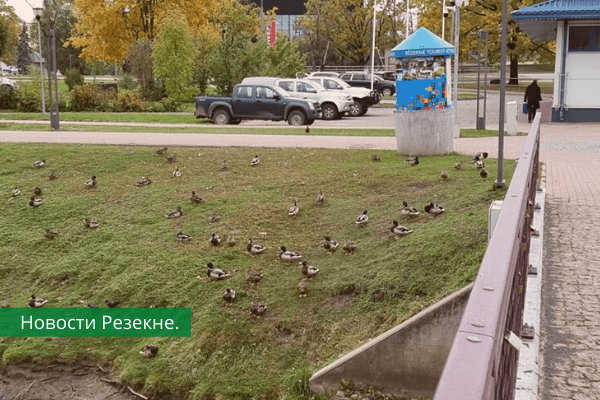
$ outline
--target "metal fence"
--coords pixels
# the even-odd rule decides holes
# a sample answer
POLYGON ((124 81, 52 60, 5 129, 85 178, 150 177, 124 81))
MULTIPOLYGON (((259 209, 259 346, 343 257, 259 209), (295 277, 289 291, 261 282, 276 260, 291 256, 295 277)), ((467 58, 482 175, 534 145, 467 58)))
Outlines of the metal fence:
POLYGON ((518 358, 518 350, 507 340, 513 333, 518 339, 521 334, 531 232, 538 173, 540 129, 540 113, 538 113, 526 140, 492 236, 489 243, 435 394, 434 400, 507 400, 513 398, 515 388, 518 358))

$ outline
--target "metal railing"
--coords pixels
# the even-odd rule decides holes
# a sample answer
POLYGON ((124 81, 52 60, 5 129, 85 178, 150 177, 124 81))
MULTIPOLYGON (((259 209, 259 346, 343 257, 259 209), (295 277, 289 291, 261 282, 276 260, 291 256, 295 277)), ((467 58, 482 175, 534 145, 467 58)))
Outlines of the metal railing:
POLYGON ((540 113, 538 113, 532 125, 504 200, 503 206, 485 254, 435 394, 434 400, 507 400, 513 398, 517 374, 518 350, 507 340, 511 333, 520 338, 521 333, 533 213, 538 173, 540 129, 540 113))

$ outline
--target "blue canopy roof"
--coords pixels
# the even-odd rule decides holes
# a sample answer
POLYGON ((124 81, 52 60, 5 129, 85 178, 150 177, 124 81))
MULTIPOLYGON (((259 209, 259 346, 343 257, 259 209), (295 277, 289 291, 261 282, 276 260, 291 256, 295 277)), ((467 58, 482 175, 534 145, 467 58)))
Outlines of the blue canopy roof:
POLYGON ((392 49, 391 56, 395 58, 423 57, 444 56, 450 56, 455 53, 454 48, 451 44, 440 38, 424 27, 421 27, 415 32, 402 42, 392 49))

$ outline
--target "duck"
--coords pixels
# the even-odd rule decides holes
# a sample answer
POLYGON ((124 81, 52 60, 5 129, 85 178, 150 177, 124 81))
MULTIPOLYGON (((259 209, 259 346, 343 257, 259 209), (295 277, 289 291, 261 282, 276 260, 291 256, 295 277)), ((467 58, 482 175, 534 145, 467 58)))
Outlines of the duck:
POLYGON ((88 305, 89 308, 100 308, 94 304, 90 303, 88 305))
POLYGON ((222 297, 228 306, 230 306, 232 305, 235 298, 236 292, 230 288, 226 288, 225 292, 222 297))
POLYGON ((38 207, 42 205, 43 203, 43 199, 39 199, 34 197, 31 197, 29 203, 30 206, 34 207, 38 207))
POLYGON ((4 299, 1 303, 0 301, 0 308, 10 308, 11 306, 11 304, 9 300, 8 299, 4 299))
POLYGON ((347 240, 346 240, 342 248, 344 251, 346 255, 352 255, 356 248, 356 246, 355 242, 347 240))
POLYGON ((190 235, 186 234, 181 231, 180 230, 177 234, 177 241, 189 241, 193 238, 190 235))
POLYGON ((454 164, 454 169, 459 170, 463 170, 464 166, 464 161, 462 160, 454 164))
POLYGON ((156 346, 152 345, 146 345, 139 353, 143 355, 148 359, 152 358, 156 356, 159 350, 160 349, 156 346))
POLYGON ((288 212, 288 216, 296 216, 299 212, 299 208, 295 199, 293 202, 294 203, 293 206, 291 206, 288 212))
POLYGON ((42 188, 38 187, 35 187, 33 193, 34 191, 34 194, 38 196, 42 194, 42 188))
POLYGON ((15 187, 11 192, 12 197, 15 197, 21 194, 21 192, 19 188, 17 187, 15 187))
POLYGON ((367 224, 369 220, 369 218, 367 214, 369 212, 366 210, 364 210, 362 214, 358 216, 355 222, 357 226, 363 226, 367 224))
POLYGON ((404 226, 399 225, 398 221, 394 220, 392 223, 391 231, 396 237, 399 236, 405 236, 413 232, 414 231, 409 229, 404 226))
POLYGON ((156 152, 156 154, 161 155, 167 154, 166 153, 168 149, 167 147, 163 147, 165 148, 158 149, 156 152))
POLYGON ((307 297, 308 293, 309 286, 306 278, 302 278, 300 282, 297 284, 298 297, 304 298, 302 297, 307 297))
POLYGON ((229 234, 227 238, 227 243, 229 247, 234 247, 236 243, 235 236, 233 234, 229 234))
POLYGON ((183 214, 182 210, 180 206, 178 206, 177 210, 173 211, 166 215, 164 216, 167 218, 172 219, 177 218, 182 216, 183 214))
POLYGON ((226 170, 228 165, 227 164, 227 160, 223 160, 223 162, 221 164, 221 170, 226 170))
POLYGON ((91 220, 87 218, 84 221, 86 227, 90 229, 96 229, 99 225, 100 224, 96 221, 91 220))
POLYGON ((250 238, 247 245, 247 251, 252 255, 254 255, 262 253, 265 249, 265 247, 259 244, 254 244, 252 238, 250 238))
POLYGON ((449 179, 449 175, 447 171, 446 170, 442 170, 440 176, 441 180, 444 181, 448 181, 449 179))
POLYGON ((109 308, 113 308, 117 307, 120 303, 121 302, 114 302, 110 300, 107 299, 105 302, 106 304, 109 308))
POLYGON ((308 124, 305 129, 305 133, 308 133, 306 134, 310 133, 310 128, 308 124))
POLYGON ((142 178, 140 181, 136 182, 136 186, 140 187, 143 186, 149 185, 153 182, 152 181, 151 179, 146 177, 142 177, 142 178))
POLYGON ((211 237, 210 242, 213 246, 219 246, 221 242, 221 240, 220 236, 216 235, 215 233, 211 233, 211 237))
POLYGON ((45 229, 45 234, 46 238, 52 239, 58 236, 59 236, 60 233, 59 232, 48 229, 45 229))
POLYGON ((33 293, 29 301, 29 307, 34 308, 39 308, 44 306, 48 301, 48 300, 40 298, 36 298, 36 297, 33 293))
POLYGON ((376 162, 380 161, 380 157, 376 154, 371 154, 370 157, 371 160, 375 162, 376 162))
POLYGON ((167 157, 166 158, 167 162, 171 162, 169 163, 175 162, 177 157, 176 154, 172 154, 167 157))
POLYGON ((208 268, 207 272, 207 276, 213 280, 219 280, 224 279, 230 276, 231 275, 218 268, 215 268, 213 264, 210 262, 206 264, 208 268))
POLYGON ((251 313, 255 316, 259 318, 265 314, 267 309, 267 306, 262 303, 253 303, 250 308, 251 313))
POLYGON ((300 262, 301 268, 301 273, 309 279, 311 279, 315 277, 318 273, 320 269, 310 265, 305 261, 300 262))
POLYGON ((325 198, 325 194, 324 194, 323 190, 320 190, 316 198, 316 201, 319 202, 324 202, 325 198))
POLYGON ((97 183, 96 177, 94 174, 91 179, 85 182, 84 184, 87 188, 91 188, 96 187, 97 183))
POLYGON ((323 244, 323 246, 331 255, 336 250, 338 246, 338 242, 334 241, 333 242, 329 236, 325 236, 325 240, 323 244))
POLYGON ((43 160, 34 161, 36 162, 32 163, 32 167, 33 166, 37 168, 40 168, 44 166, 45 164, 45 160, 41 159, 43 160))
POLYGON ((209 218, 209 223, 214 223, 220 220, 221 218, 221 216, 218 212, 214 212, 209 218))
POLYGON ((409 158, 405 160, 406 163, 412 166, 418 165, 419 163, 419 158, 420 157, 416 156, 413 158, 409 158))
POLYGON ((192 191, 191 194, 191 200, 192 204, 196 205, 200 203, 204 202, 204 199, 200 196, 194 191, 192 191))
POLYGON ((293 252, 291 251, 287 251, 287 250, 285 246, 281 246, 280 248, 281 252, 279 256, 282 260, 290 262, 291 261, 298 260, 303 257, 298 253, 293 252))
POLYGON ((248 271, 246 279, 249 283, 251 283, 255 285, 259 283, 262 279, 263 275, 264 274, 259 272, 253 271, 248 271))
POLYGON ((403 201, 403 207, 401 211, 401 212, 403 215, 412 216, 416 216, 420 214, 420 212, 415 207, 411 206, 410 207, 406 201, 403 201))
POLYGON ((178 169, 177 165, 175 171, 174 170, 172 174, 174 178, 182 176, 181 175, 181 171, 178 169))
POLYGON ((253 166, 254 167, 259 165, 260 161, 258 154, 257 156, 256 154, 254 158, 253 158, 251 162, 251 166, 253 166))
POLYGON ((482 168, 480 172, 481 180, 483 182, 485 182, 487 179, 489 174, 487 170, 484 168, 482 168))
POLYGON ((477 160, 475 163, 475 165, 477 169, 481 169, 485 168, 485 165, 483 161, 481 160, 477 160))
POLYGON ((442 214, 445 210, 440 204, 431 202, 429 204, 424 207, 426 208, 424 208, 426 212, 435 216, 442 214))
POLYGON ((488 153, 486 152, 478 152, 474 157, 473 155, 472 162, 475 162, 480 161, 487 158, 488 157, 488 153))

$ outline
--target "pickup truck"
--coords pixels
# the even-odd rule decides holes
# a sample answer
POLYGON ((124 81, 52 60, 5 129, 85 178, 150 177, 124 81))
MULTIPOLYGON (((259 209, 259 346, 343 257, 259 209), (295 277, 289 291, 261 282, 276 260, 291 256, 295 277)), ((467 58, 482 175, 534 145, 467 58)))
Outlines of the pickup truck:
POLYGON ((250 119, 281 121, 286 121, 292 126, 311 125, 321 112, 321 106, 316 102, 293 98, 282 89, 275 86, 251 84, 239 84, 234 86, 232 97, 196 97, 196 109, 195 113, 196 118, 211 118, 214 124, 222 125, 229 124, 239 124, 241 120, 250 119))

